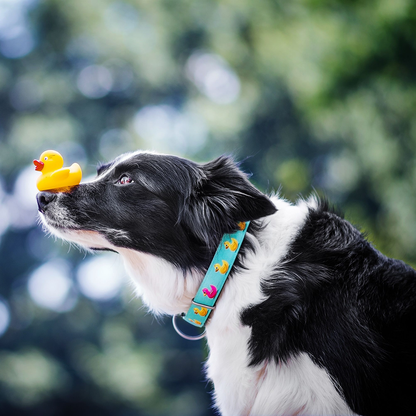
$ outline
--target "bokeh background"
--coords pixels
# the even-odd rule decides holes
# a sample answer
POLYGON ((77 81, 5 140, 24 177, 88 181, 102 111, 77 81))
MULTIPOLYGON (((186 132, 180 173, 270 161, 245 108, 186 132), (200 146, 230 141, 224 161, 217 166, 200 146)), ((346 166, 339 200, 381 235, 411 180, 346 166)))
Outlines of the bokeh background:
POLYGON ((97 164, 128 150, 151 149, 203 161, 225 154, 233 154, 257 186, 265 192, 279 191, 289 200, 315 192, 326 195, 345 212, 347 218, 367 232, 371 241, 385 253, 416 265, 416 2, 407 0, 0 0, 0 415, 74 415, 131 416, 135 415, 205 416, 214 414, 209 396, 212 388, 205 380, 201 364, 207 353, 204 341, 193 343, 181 339, 173 330, 168 319, 156 320, 142 308, 116 254, 91 255, 45 235, 38 221, 35 200, 37 175, 31 162, 49 147, 61 151, 67 164, 79 162, 86 177, 94 174, 97 164))

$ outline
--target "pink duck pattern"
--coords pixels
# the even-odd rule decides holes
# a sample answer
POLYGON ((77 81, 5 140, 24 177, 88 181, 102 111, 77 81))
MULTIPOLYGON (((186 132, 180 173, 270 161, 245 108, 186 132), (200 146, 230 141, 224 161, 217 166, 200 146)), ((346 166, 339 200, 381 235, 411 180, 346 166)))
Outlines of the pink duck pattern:
POLYGON ((211 299, 215 297, 217 293, 217 289, 214 285, 210 285, 211 289, 210 291, 208 288, 204 288, 202 291, 204 295, 211 299))

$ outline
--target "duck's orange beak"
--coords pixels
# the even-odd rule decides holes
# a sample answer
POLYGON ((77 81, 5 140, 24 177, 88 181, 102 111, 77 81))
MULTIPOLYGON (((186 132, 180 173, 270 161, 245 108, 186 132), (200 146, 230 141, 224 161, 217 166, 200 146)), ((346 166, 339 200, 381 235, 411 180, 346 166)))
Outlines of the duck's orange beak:
POLYGON ((35 170, 38 171, 42 171, 42 170, 44 167, 44 163, 41 161, 35 159, 33 162, 35 166, 35 170))

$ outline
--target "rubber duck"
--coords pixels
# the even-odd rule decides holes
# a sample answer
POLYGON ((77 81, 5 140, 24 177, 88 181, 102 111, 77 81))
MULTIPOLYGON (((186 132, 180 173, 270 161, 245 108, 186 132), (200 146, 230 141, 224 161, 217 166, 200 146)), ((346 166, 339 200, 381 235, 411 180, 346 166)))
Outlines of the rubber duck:
POLYGON ((228 241, 224 242, 224 244, 225 248, 230 250, 233 251, 233 252, 237 250, 238 246, 238 242, 235 238, 231 238, 232 241, 230 242, 228 241))
POLYGON ((47 150, 41 154, 39 160, 34 159, 35 170, 43 172, 37 181, 37 187, 39 191, 43 191, 64 188, 69 188, 77 185, 81 182, 82 174, 81 167, 76 162, 69 167, 63 167, 64 163, 63 157, 56 151, 52 150, 47 150))
POLYGON ((201 322, 195 319, 189 319, 189 321, 194 323, 195 324, 201 326, 202 324, 201 322))
POLYGON ((222 261, 222 265, 221 265, 218 263, 214 264, 215 272, 219 272, 218 271, 222 274, 224 274, 228 271, 229 265, 227 261, 223 260, 222 261))
POLYGON ((199 314, 201 316, 206 316, 208 312, 208 309, 206 308, 201 307, 200 309, 196 308, 194 308, 194 312, 197 316, 199 314))
POLYGON ((208 288, 204 288, 202 291, 204 296, 208 296, 208 298, 212 298, 211 299, 215 297, 217 293, 217 289, 214 285, 210 285, 211 289, 210 291, 208 288))

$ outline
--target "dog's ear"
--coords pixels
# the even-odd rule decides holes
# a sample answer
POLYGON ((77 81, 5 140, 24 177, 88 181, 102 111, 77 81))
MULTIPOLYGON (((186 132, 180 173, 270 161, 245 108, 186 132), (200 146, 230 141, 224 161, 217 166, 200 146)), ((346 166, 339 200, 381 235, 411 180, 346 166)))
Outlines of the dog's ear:
POLYGON ((277 210, 269 198, 259 191, 248 181, 247 177, 238 167, 231 158, 224 156, 199 166, 201 175, 195 187, 184 204, 179 220, 197 237, 209 246, 217 245, 223 234, 235 232, 238 227, 238 222, 250 221, 273 214, 277 210))

